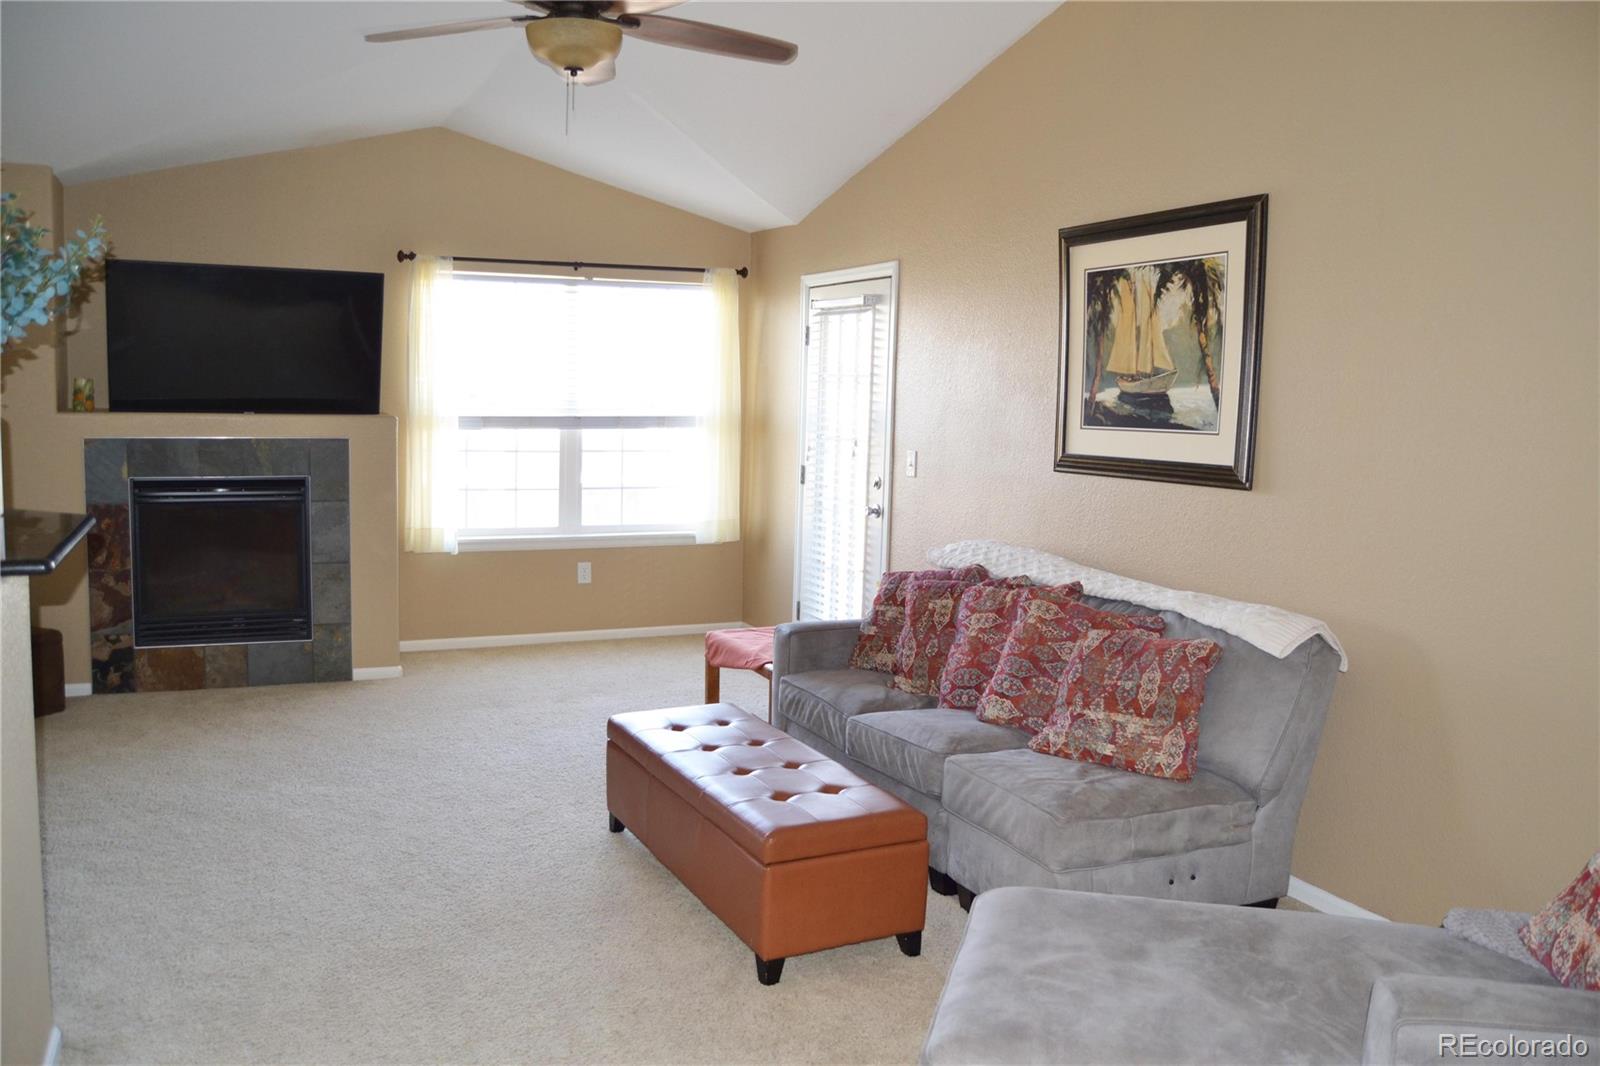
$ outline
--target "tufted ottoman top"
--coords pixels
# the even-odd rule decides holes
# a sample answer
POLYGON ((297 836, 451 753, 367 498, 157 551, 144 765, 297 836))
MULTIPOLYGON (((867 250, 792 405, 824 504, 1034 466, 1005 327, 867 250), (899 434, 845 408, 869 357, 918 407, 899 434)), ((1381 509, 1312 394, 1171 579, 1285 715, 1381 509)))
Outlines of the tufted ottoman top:
POLYGON ((768 864, 925 839, 927 821, 921 813, 774 727, 729 703, 617 714, 608 720, 607 738, 718 827, 761 863, 768 864))

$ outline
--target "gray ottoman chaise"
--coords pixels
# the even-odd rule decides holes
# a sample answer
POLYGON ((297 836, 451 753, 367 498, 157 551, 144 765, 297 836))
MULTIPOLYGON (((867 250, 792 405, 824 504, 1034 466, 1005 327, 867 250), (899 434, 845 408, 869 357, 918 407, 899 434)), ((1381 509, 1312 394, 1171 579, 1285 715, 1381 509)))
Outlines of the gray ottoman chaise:
POLYGON ((923 1063, 1227 1063, 1435 1063, 1474 1058, 1496 1061, 1600 1062, 1600 994, 1563 988, 1541 968, 1460 939, 1443 929, 1300 912, 1274 911, 1046 889, 1003 888, 977 898, 924 1047, 923 1063), (1509 1055, 1471 1054, 1466 1047, 1514 1040, 1509 1055), (1566 1053, 1540 1055, 1538 1042, 1566 1038, 1566 1053))

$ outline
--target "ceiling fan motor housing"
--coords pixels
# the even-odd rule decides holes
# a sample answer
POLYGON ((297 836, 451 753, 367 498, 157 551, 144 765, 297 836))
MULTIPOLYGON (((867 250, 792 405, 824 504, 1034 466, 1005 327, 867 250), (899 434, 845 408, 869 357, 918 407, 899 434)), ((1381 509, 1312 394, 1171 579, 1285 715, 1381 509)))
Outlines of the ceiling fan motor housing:
POLYGON ((568 17, 552 16, 525 23, 525 32, 528 44, 535 57, 560 71, 582 72, 613 58, 621 51, 622 31, 613 23, 590 17, 568 17))

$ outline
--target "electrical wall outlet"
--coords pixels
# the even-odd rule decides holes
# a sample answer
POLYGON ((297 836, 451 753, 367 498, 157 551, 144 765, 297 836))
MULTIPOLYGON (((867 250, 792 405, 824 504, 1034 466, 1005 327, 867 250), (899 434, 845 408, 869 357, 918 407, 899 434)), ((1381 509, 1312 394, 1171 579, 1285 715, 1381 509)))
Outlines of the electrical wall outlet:
POLYGON ((592 583, 592 566, 590 562, 579 562, 577 565, 577 582, 581 585, 586 585, 592 583))
POLYGON ((905 467, 905 475, 909 478, 915 478, 917 475, 917 470, 918 454, 916 450, 908 450, 906 454, 905 467))

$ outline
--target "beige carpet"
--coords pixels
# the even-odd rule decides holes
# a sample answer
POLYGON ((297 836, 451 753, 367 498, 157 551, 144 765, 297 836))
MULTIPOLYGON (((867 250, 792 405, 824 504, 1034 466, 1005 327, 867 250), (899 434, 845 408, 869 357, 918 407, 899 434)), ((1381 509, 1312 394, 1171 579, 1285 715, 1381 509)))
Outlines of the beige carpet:
MULTIPOLYGON (((91 697, 40 723, 46 885, 56 1010, 67 1062, 913 1062, 965 919, 953 899, 930 895, 924 955, 908 960, 891 939, 790 960, 778 987, 757 985, 751 953, 629 835, 605 831, 602 724, 609 712, 701 702, 699 637, 407 655, 403 680, 211 692, 91 697)), ((725 696, 755 711, 765 706, 765 683, 752 674, 726 672, 725 696)))

